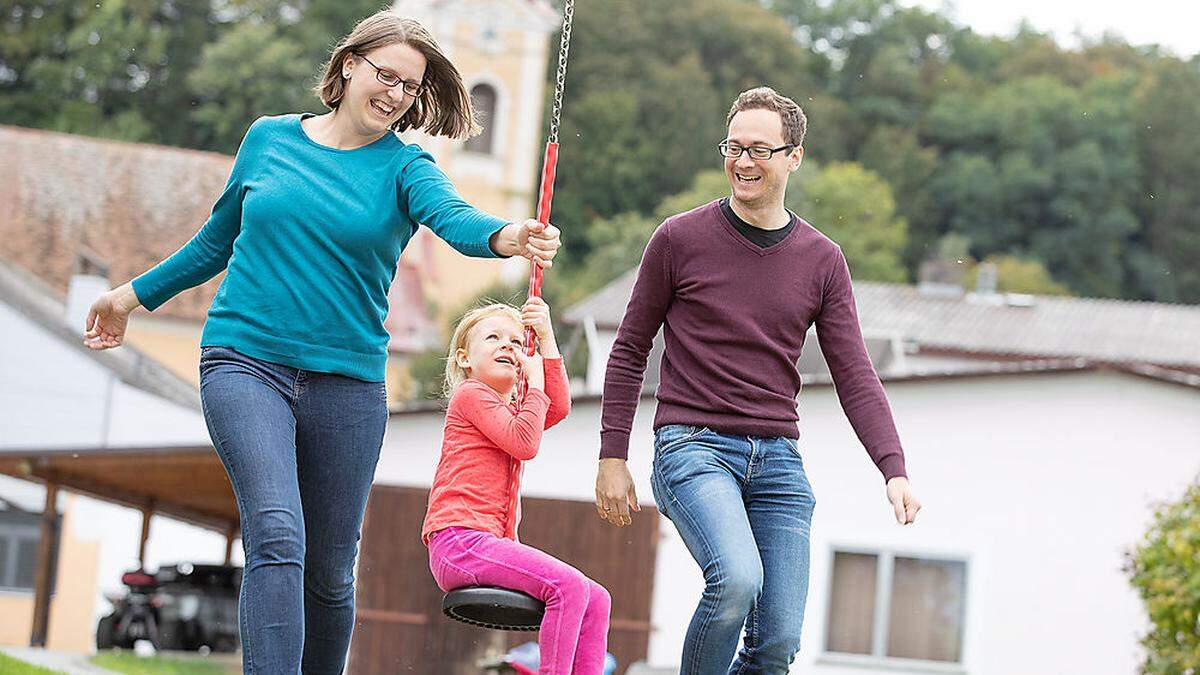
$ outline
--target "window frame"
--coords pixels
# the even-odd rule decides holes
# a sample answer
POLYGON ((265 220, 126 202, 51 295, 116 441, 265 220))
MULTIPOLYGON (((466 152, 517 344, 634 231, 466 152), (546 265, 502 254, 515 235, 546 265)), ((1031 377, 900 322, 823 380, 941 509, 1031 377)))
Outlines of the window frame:
MULTIPOLYGON (((37 557, 42 533, 42 514, 13 508, 10 502, 10 510, 0 510, 0 538, 9 543, 4 566, 0 571, 0 594, 9 595, 33 595, 36 591, 37 557), (23 540, 32 542, 35 554, 33 586, 16 586, 19 562, 20 544, 23 540)), ((51 573, 49 581, 49 592, 52 598, 57 592, 57 568, 60 556, 62 517, 61 514, 55 516, 50 553, 51 563, 51 573)))
POLYGON ((967 638, 971 589, 971 556, 965 552, 844 544, 829 546, 825 599, 824 631, 821 637, 819 663, 881 668, 915 672, 966 674, 967 638), (959 660, 955 662, 887 656, 887 645, 896 557, 922 561, 958 563, 963 565, 962 610, 959 620, 959 660), (834 606, 834 573, 836 558, 839 553, 875 556, 875 596, 873 606, 870 655, 832 651, 828 649, 831 627, 830 614, 834 606))
POLYGON ((12 593, 32 593, 35 589, 31 586, 27 587, 16 585, 19 564, 20 542, 24 540, 33 541, 35 550, 40 538, 40 528, 36 526, 7 522, 0 522, 0 538, 7 542, 6 559, 0 567, 0 591, 12 593))
POLYGON ((490 90, 493 96, 491 114, 485 122, 485 130, 478 135, 464 140, 462 147, 463 153, 474 157, 489 158, 498 158, 500 154, 500 145, 501 129, 499 125, 502 95, 500 86, 490 79, 486 78, 474 81, 467 88, 469 96, 476 88, 485 87, 490 90), (483 136, 488 133, 488 147, 483 150, 472 148, 470 144, 483 136))

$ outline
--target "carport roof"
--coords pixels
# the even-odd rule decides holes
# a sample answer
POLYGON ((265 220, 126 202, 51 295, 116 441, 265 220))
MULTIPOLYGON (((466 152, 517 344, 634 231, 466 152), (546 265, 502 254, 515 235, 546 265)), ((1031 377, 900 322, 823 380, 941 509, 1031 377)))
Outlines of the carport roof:
POLYGON ((31 449, 0 449, 0 473, 27 480, 57 484, 60 488, 133 508, 144 509, 227 534, 237 530, 238 510, 231 486, 220 460, 211 446, 175 446, 171 447, 31 449))

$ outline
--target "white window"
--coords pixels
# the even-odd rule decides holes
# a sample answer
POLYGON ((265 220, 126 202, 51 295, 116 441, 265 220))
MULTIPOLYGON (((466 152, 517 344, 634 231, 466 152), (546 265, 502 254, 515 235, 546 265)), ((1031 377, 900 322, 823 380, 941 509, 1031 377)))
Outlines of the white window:
POLYGON ((481 133, 467 140, 464 147, 466 151, 484 154, 492 154, 493 150, 497 101, 498 97, 495 88, 487 84, 477 84, 471 88, 470 95, 477 119, 482 129, 481 133))
MULTIPOLYGON (((6 500, 0 499, 0 590, 29 592, 34 590, 34 581, 37 565, 37 556, 40 533, 41 514, 14 509, 6 500)), ((51 559, 57 561, 57 540, 51 546, 51 559)), ((53 593, 55 581, 52 573, 50 584, 53 593)))
POLYGON ((38 540, 38 530, 34 528, 0 526, 0 588, 27 591, 33 590, 38 540))
POLYGON ((834 551, 825 651, 831 655, 858 655, 869 660, 911 659, 948 663, 961 663, 967 565, 964 560, 913 556, 893 552, 834 551))

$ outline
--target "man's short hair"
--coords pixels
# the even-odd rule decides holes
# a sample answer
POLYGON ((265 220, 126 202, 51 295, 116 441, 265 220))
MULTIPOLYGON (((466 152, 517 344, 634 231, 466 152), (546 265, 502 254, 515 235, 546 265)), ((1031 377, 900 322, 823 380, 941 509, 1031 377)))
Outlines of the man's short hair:
POLYGON ((746 110, 761 109, 774 111, 780 115, 782 122, 782 129, 785 143, 802 146, 807 126, 806 115, 796 102, 780 94, 770 87, 762 86, 742 92, 733 103, 726 120, 727 128, 736 113, 746 110))

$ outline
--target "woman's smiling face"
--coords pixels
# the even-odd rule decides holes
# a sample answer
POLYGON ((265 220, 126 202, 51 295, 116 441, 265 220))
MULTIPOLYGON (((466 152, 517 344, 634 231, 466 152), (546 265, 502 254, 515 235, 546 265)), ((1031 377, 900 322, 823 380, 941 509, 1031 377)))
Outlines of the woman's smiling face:
POLYGON ((409 110, 417 97, 405 92, 405 87, 423 81, 427 62, 423 54, 407 44, 397 43, 376 49, 363 55, 349 54, 343 64, 343 76, 347 79, 345 95, 339 103, 339 111, 347 113, 357 130, 365 135, 379 134, 386 131, 409 110), (396 86, 389 86, 383 81, 397 81, 396 86))

